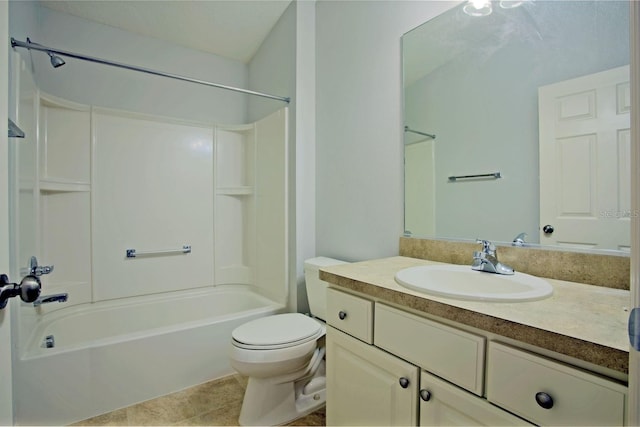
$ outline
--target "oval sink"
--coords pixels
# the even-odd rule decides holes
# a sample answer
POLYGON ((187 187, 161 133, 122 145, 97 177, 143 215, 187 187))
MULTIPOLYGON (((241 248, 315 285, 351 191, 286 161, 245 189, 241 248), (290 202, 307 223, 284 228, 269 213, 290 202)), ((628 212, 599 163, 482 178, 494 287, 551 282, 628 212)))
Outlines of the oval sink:
POLYGON ((502 275, 472 270, 470 266, 458 265, 429 265, 407 268, 402 270, 395 274, 395 279, 398 284, 412 290, 438 296, 466 300, 505 302, 530 301, 543 299, 552 295, 554 289, 546 280, 523 273, 517 272, 513 275, 502 275))

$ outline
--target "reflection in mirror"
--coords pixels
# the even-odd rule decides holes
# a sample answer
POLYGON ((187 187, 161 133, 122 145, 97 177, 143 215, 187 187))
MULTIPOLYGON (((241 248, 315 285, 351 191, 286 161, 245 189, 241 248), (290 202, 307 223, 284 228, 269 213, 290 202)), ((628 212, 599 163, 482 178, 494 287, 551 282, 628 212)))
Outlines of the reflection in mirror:
POLYGON ((519 234, 527 243, 586 249, 628 250, 630 245, 629 106, 629 4, 625 1, 527 1, 517 2, 490 2, 492 13, 474 17, 464 12, 466 1, 403 36, 404 107, 405 121, 405 230, 413 236, 512 242, 519 234))

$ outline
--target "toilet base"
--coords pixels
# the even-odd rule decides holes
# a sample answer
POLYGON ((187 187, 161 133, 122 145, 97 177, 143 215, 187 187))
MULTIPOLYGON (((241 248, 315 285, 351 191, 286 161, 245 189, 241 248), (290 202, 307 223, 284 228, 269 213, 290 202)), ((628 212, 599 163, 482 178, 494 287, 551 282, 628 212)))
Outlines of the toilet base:
POLYGON ((239 424, 245 426, 255 425, 268 426, 274 426, 284 424, 306 415, 324 406, 326 399, 325 367, 323 360, 314 375, 299 380, 280 383, 268 378, 258 378, 250 377, 245 394, 239 419, 239 424))

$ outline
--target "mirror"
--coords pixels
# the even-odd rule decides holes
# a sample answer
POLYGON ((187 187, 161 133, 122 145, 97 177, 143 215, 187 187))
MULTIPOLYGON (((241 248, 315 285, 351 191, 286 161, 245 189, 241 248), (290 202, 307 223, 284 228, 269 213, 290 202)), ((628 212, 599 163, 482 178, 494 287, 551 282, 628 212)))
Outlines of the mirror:
POLYGON ((403 53, 405 148, 405 234, 418 237, 465 239, 481 238, 499 242, 511 242, 523 232, 527 243, 585 249, 628 250, 630 245, 629 88, 629 4, 625 1, 505 1, 484 1, 484 16, 472 16, 464 11, 473 8, 464 2, 402 36, 403 53))

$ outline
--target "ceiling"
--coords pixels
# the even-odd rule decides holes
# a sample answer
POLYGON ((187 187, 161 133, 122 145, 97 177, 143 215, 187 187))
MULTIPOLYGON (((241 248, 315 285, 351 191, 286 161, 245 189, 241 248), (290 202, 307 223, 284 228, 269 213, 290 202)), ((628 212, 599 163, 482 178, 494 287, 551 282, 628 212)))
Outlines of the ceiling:
POLYGON ((292 0, 146 0, 103 0, 77 1, 41 0, 40 4, 44 7, 142 35, 152 37, 186 47, 218 55, 245 63, 249 62, 292 0))

